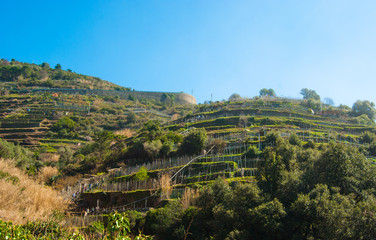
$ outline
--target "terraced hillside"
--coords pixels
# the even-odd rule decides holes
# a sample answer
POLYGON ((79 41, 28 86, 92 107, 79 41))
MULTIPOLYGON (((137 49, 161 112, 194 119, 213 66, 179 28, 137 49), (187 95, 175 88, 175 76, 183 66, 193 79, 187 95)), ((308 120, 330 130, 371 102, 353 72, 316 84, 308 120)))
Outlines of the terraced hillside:
POLYGON ((111 83, 98 78, 75 73, 70 70, 63 70, 59 64, 52 69, 47 62, 39 65, 20 62, 15 60, 9 61, 0 59, 0 82, 1 86, 0 93, 0 137, 9 141, 38 149, 43 152, 53 152, 62 147, 69 147, 75 149, 91 141, 95 134, 104 130, 114 131, 126 128, 135 129, 141 124, 149 119, 157 119, 163 122, 179 116, 184 116, 186 112, 191 111, 196 102, 193 96, 182 93, 140 92, 111 83), (62 120, 64 116, 73 119, 75 128, 64 130, 53 125, 62 120))
POLYGON ((252 140, 259 135, 262 139, 267 132, 275 130, 288 134, 294 132, 305 140, 311 139, 315 141, 327 142, 331 140, 348 142, 353 143, 359 143, 359 135, 366 131, 376 132, 374 124, 363 123, 358 118, 350 116, 350 111, 327 106, 321 111, 316 114, 312 113, 312 109, 304 106, 304 100, 274 99, 265 99, 251 101, 222 103, 215 106, 204 106, 196 113, 174 121, 172 125, 167 126, 168 129, 174 130, 194 128, 205 128, 212 137, 217 138, 222 138, 226 140, 235 139, 239 136, 247 136, 252 140))
MULTIPOLYGON (((322 111, 315 113, 309 108, 305 106, 304 100, 277 99, 268 98, 235 102, 225 102, 208 105, 199 105, 194 113, 170 122, 164 125, 164 131, 178 132, 184 136, 197 129, 201 128, 206 130, 208 137, 206 148, 206 152, 196 157, 185 156, 155 159, 141 157, 137 160, 125 158, 121 160, 126 166, 109 170, 108 173, 93 175, 84 179, 74 187, 68 190, 67 195, 80 192, 75 211, 81 212, 91 208, 91 214, 101 214, 115 210, 122 211, 129 209, 146 209, 157 206, 162 203, 164 198, 181 198, 188 189, 205 185, 220 177, 225 178, 230 182, 256 181, 258 163, 262 160, 259 155, 264 148, 273 144, 270 136, 276 132, 287 141, 295 135, 303 145, 312 146, 326 145, 330 142, 342 143, 359 147, 365 144, 363 137, 365 132, 376 133, 376 129, 374 125, 365 124, 361 119, 351 116, 350 110, 331 107, 324 105, 322 111)), ((372 162, 374 157, 368 155, 368 160, 372 162)))
POLYGON ((61 147, 68 146, 74 150, 91 141, 96 133, 104 130, 115 131, 127 128, 134 129, 148 119, 157 119, 163 122, 168 121, 174 116, 184 115, 184 111, 189 111, 192 107, 174 104, 174 108, 167 107, 163 104, 159 104, 153 101, 120 99, 113 97, 107 97, 80 95, 76 95, 57 93, 35 93, 12 94, 0 96, 0 137, 8 141, 50 152, 54 152, 61 147), (73 122, 74 127, 63 130, 66 126, 57 127, 57 123, 62 121, 69 117, 73 122), (132 117, 128 116, 130 113, 132 117))
MULTIPOLYGON (((248 219, 270 212, 276 212, 282 216, 289 212, 296 211, 294 201, 306 200, 317 195, 315 192, 303 199, 297 196, 316 191, 338 197, 340 193, 349 198, 348 203, 366 202, 375 187, 376 129, 374 120, 376 111, 368 101, 357 102, 352 109, 345 106, 333 107, 311 99, 298 100, 272 97, 258 97, 195 105, 194 97, 180 93, 152 93, 132 91, 95 78, 61 70, 61 66, 54 69, 45 64, 38 65, 0 61, 0 78, 2 86, 0 100, 0 138, 30 147, 34 153, 29 152, 23 169, 36 176, 44 165, 52 169, 55 175, 48 175, 46 183, 62 192, 64 198, 73 200, 65 222, 75 227, 83 227, 98 219, 105 223, 109 213, 114 211, 123 212, 128 210, 147 211, 145 221, 158 222, 167 219, 165 211, 175 211, 185 204, 186 208, 172 218, 187 222, 173 232, 180 232, 180 239, 185 239, 195 218, 202 218, 207 212, 206 206, 214 201, 220 204, 211 206, 211 217, 199 220, 201 226, 213 221, 226 220, 246 219, 231 214, 248 214, 248 219), (235 196, 224 196, 214 199, 213 195, 231 192, 235 196), (245 205, 244 210, 233 204, 235 200, 245 205), (254 205, 249 206, 249 198, 254 198, 254 205), (202 203, 191 203, 192 199, 198 200, 202 203)), ((233 227, 224 236, 237 236, 238 225, 233 227)), ((141 229, 144 215, 136 213, 141 229)), ((19 145, 8 149, 22 149, 19 145)), ((216 236, 214 232, 204 235, 216 236)), ((196 231, 201 231, 196 225, 196 231)))

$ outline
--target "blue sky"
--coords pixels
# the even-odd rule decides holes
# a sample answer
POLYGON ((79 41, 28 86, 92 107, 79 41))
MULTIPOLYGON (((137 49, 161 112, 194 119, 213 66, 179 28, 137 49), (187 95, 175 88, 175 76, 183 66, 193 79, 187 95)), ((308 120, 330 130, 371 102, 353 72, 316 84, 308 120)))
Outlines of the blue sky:
POLYGON ((257 1, 247 0, 140 0, 36 1, 2 1, 0 11, 2 22, 0 34, 0 58, 38 63, 47 62, 52 66, 60 63, 64 69, 71 69, 75 72, 99 77, 123 86, 146 91, 163 91, 192 93, 200 103, 210 99, 212 94, 214 100, 227 99, 233 92, 245 97, 257 96, 261 88, 273 88, 278 95, 299 98, 301 88, 314 89, 322 98, 331 97, 337 106, 342 103, 351 106, 358 99, 376 101, 375 89, 376 67, 376 1, 316 0, 257 1))

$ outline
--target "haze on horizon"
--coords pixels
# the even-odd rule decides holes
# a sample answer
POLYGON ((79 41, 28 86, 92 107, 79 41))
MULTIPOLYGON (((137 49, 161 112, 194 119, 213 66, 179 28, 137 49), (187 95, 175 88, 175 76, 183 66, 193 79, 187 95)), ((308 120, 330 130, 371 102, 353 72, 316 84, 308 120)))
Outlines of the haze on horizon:
POLYGON ((233 92, 245 97, 257 96, 261 88, 273 88, 278 96, 301 98, 300 92, 302 88, 314 89, 322 98, 331 97, 336 105, 343 104, 351 106, 358 99, 376 102, 375 90, 376 62, 376 31, 374 27, 376 22, 376 1, 315 0, 301 1, 296 0, 280 1, 226 1, 222 0, 160 1, 113 0, 105 1, 27 1, 4 1, 0 10, 3 21, 0 42, 0 58, 37 63, 48 62, 52 67, 59 63, 65 69, 71 69, 75 72, 99 77, 120 85, 142 91, 155 91, 184 92, 195 96, 198 102, 210 100, 212 95, 214 100, 228 99, 233 92))

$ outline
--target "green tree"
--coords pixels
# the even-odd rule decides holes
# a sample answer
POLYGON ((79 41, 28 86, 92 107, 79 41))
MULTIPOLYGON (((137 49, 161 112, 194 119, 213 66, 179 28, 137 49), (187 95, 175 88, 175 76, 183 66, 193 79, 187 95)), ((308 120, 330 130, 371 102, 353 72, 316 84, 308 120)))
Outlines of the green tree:
POLYGON ((173 143, 169 141, 165 141, 162 145, 162 148, 160 149, 160 153, 162 157, 168 157, 171 152, 172 152, 174 147, 173 143))
POLYGON ((206 143, 207 137, 206 131, 203 129, 195 129, 192 131, 184 138, 182 143, 180 147, 180 151, 185 154, 191 154, 189 155, 198 154, 203 151, 206 143))
POLYGON ((238 101, 242 99, 242 98, 239 94, 235 93, 233 93, 229 98, 228 100, 231 101, 238 101))
POLYGON ((163 132, 161 127, 160 126, 160 122, 157 120, 158 121, 148 120, 141 129, 140 132, 140 137, 144 139, 146 141, 151 141, 159 139, 162 136, 163 132))
POLYGON ((362 144, 369 144, 375 141, 376 140, 376 136, 375 134, 368 131, 366 131, 361 134, 359 139, 362 144))
POLYGON ((308 168, 305 175, 306 179, 306 183, 311 186, 317 184, 325 184, 329 187, 339 187, 342 193, 348 194, 351 193, 360 194, 360 191, 368 187, 370 165, 363 154, 359 153, 358 149, 341 144, 331 142, 328 147, 317 160, 309 170, 308 168))
POLYGON ((272 147, 267 147, 263 149, 262 157, 263 155, 263 160, 257 162, 257 172, 256 179, 260 187, 265 192, 270 194, 273 196, 275 195, 281 182, 282 178, 282 172, 284 169, 284 164, 282 160, 281 156, 277 155, 275 151, 272 147))
POLYGON ((302 146, 302 142, 298 136, 294 133, 290 135, 289 139, 289 143, 292 145, 298 146, 300 147, 302 146))
POLYGON ((52 129, 57 132, 63 129, 66 129, 67 132, 74 130, 75 126, 76 126, 76 122, 71 119, 70 117, 66 116, 65 116, 61 118, 53 125, 52 129))
POLYGON ((254 208, 249 210, 250 225, 253 226, 253 230, 252 235, 255 236, 255 239, 283 239, 282 235, 283 229, 283 224, 286 213, 285 209, 282 203, 280 203, 278 199, 274 198, 272 201, 264 203, 254 208))
POLYGON ((55 70, 61 70, 62 68, 60 64, 58 64, 55 66, 55 70))
POLYGON ((365 100, 367 101, 362 101, 358 100, 353 104, 352 111, 352 115, 356 117, 364 114, 368 116, 369 119, 374 120, 376 111, 374 107, 375 107, 375 104, 372 102, 365 100))
POLYGON ((147 142, 143 143, 143 146, 145 151, 148 155, 150 157, 153 159, 154 159, 159 156, 160 151, 162 148, 162 142, 159 140, 154 140, 150 142, 147 142))
POLYGON ((59 169, 62 169, 67 165, 71 163, 72 163, 73 156, 73 152, 70 148, 66 147, 60 147, 58 151, 59 156, 58 165, 59 169))
POLYGON ((303 99, 309 99, 320 100, 320 96, 317 94, 315 90, 311 90, 306 88, 305 88, 301 89, 301 90, 300 94, 303 95, 303 99))
POLYGON ((41 64, 42 69, 43 68, 50 69, 50 65, 48 63, 44 62, 41 64))
POLYGON ((131 124, 132 123, 136 123, 138 120, 137 115, 132 111, 130 111, 127 116, 127 122, 131 124))
POLYGON ((273 89, 268 89, 264 88, 259 91, 261 92, 259 92, 261 97, 269 96, 270 97, 276 97, 276 95, 273 89))
POLYGON ((289 225, 292 229, 292 239, 355 239, 362 239, 358 236, 352 235, 352 232, 350 228, 354 201, 340 194, 333 189, 332 188, 333 193, 332 194, 326 185, 316 185, 314 189, 308 194, 300 194, 297 200, 292 205, 289 225))

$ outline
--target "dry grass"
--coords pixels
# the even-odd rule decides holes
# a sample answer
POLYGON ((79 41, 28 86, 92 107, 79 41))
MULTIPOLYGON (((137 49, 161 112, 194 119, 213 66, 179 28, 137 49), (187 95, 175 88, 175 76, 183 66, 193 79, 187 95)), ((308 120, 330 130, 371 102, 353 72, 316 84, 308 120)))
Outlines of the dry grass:
POLYGON ((173 114, 171 118, 172 121, 176 120, 181 117, 180 116, 179 114, 173 114))
POLYGON ((1 159, 0 164, 1 177, 0 182, 0 217, 2 220, 11 221, 18 224, 22 224, 28 221, 41 220, 46 220, 56 211, 62 211, 66 209, 68 205, 68 202, 64 201, 62 197, 54 190, 38 183, 29 177, 16 167, 9 161, 1 159))
POLYGON ((77 184, 76 183, 82 178, 82 175, 80 174, 73 176, 66 176, 62 178, 57 179, 56 183, 54 184, 54 188, 58 190, 63 190, 61 189, 65 188, 69 186, 73 186, 77 184))
POLYGON ((193 201, 194 203, 195 199, 197 199, 199 195, 199 191, 197 189, 185 188, 184 193, 181 199, 181 201, 183 209, 187 209, 188 207, 192 205, 193 201))
POLYGON ((170 196, 172 192, 172 188, 170 176, 166 174, 165 174, 161 176, 159 180, 159 186, 161 189, 161 200, 168 199, 169 199, 170 196))
POLYGON ((41 183, 45 183, 49 181, 53 176, 57 176, 58 174, 58 169, 55 167, 45 166, 47 167, 43 167, 38 175, 38 179, 41 183))
POLYGON ((127 138, 131 137, 135 135, 135 131, 134 131, 130 129, 122 129, 124 130, 119 130, 114 132, 115 135, 119 135, 123 136, 127 138))
POLYGON ((54 153, 40 153, 39 157, 40 157, 43 162, 58 162, 59 158, 59 155, 54 153))

